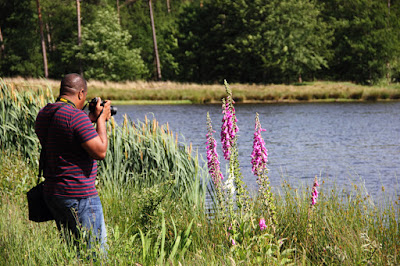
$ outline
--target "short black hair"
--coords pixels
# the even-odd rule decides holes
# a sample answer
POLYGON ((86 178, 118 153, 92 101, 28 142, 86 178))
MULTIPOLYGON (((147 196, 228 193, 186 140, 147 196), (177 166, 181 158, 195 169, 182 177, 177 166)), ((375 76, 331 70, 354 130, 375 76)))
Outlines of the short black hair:
POLYGON ((75 73, 72 73, 65 75, 61 82, 60 89, 60 95, 70 95, 79 92, 83 87, 84 91, 87 91, 87 83, 85 79, 80 75, 75 73))

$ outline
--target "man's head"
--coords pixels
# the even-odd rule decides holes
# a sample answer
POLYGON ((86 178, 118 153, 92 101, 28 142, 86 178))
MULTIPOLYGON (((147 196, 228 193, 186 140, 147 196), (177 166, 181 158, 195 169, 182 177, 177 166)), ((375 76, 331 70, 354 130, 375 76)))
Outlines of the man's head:
POLYGON ((82 109, 84 105, 86 99, 87 93, 87 85, 86 81, 83 77, 78 74, 74 73, 69 74, 65 75, 61 82, 60 91, 60 97, 63 97, 74 102, 77 108, 82 109))

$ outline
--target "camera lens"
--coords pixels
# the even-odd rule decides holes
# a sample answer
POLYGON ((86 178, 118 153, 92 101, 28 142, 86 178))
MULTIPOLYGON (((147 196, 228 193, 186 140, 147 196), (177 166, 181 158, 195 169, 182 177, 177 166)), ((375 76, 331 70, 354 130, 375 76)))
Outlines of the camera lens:
POLYGON ((111 106, 110 105, 111 112, 111 116, 115 116, 113 115, 117 114, 117 107, 111 106))

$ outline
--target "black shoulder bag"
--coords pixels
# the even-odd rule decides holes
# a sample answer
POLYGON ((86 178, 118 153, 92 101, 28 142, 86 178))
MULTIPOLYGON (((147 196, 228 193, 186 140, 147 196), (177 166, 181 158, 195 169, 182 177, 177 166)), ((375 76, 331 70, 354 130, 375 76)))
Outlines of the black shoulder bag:
MULTIPOLYGON (((54 220, 54 218, 44 199, 43 192, 43 188, 44 182, 39 182, 42 175, 44 167, 46 150, 46 146, 43 142, 42 149, 40 154, 39 167, 39 171, 37 185, 31 189, 27 193, 28 206, 29 214, 29 220, 36 222, 43 222, 51 220, 54 220)), ((64 104, 56 108, 56 109, 51 116, 49 128, 53 120, 54 115, 59 109, 65 105, 64 104)), ((46 138, 47 140, 47 135, 46 138)))

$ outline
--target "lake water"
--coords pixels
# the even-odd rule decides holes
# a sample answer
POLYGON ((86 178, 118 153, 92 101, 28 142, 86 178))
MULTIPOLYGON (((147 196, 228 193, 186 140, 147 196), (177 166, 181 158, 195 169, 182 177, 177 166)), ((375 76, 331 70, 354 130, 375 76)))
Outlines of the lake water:
MULTIPOLYGON (((255 118, 255 113, 259 113, 261 125, 267 131, 262 133, 268 151, 270 184, 277 189, 284 179, 295 186, 306 185, 312 185, 313 179, 316 175, 327 184, 335 184, 340 187, 344 187, 353 183, 357 184, 364 183, 368 192, 376 199, 381 197, 382 185, 389 194, 400 195, 400 187, 398 178, 400 173, 400 102, 388 103, 316 103, 294 104, 239 104, 235 105, 239 129, 238 149, 241 169, 246 183, 251 189, 256 187, 255 177, 251 172, 250 156, 252 148, 255 118)), ((222 115, 220 105, 131 105, 127 106, 118 106, 117 122, 121 124, 124 112, 134 121, 139 120, 144 121, 145 114, 150 119, 154 117, 162 124, 169 123, 171 129, 180 135, 183 142, 182 134, 186 143, 192 143, 194 148, 205 158, 206 152, 205 146, 207 129, 206 122, 206 113, 210 113, 216 138, 218 142, 219 154, 223 170, 226 163, 223 158, 219 139, 222 115)))

